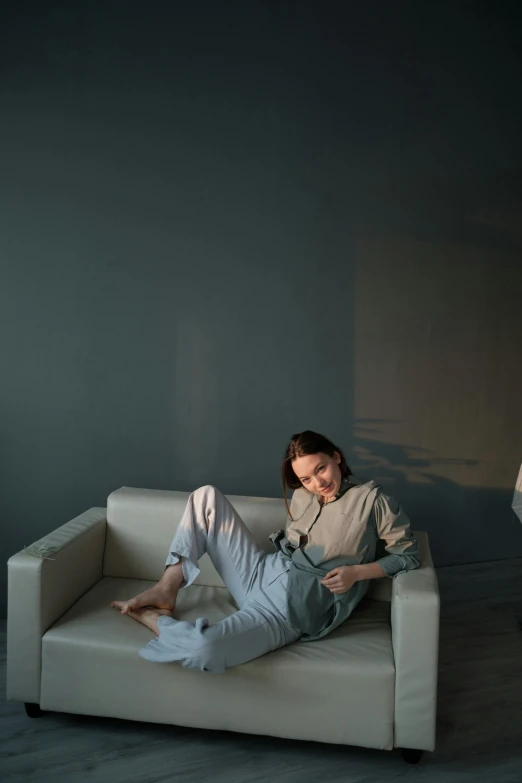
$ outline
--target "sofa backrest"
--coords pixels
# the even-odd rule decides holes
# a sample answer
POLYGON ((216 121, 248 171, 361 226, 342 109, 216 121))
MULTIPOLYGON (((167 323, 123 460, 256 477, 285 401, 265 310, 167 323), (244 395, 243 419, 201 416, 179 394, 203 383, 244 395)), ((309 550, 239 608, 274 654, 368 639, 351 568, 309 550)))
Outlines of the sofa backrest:
MULTIPOLYGON (((107 534, 104 561, 104 576, 157 580, 163 572, 170 545, 186 506, 190 492, 123 487, 109 494, 107 505, 107 534)), ((227 497, 241 517, 260 546, 268 552, 276 551, 267 537, 274 531, 285 527, 286 511, 283 499, 229 495, 227 497)), ((199 563, 200 573, 195 583, 203 585, 225 586, 209 558, 206 554, 199 563)))
MULTIPOLYGON (((103 570, 104 576, 129 578, 147 580, 158 580, 163 572, 170 545, 183 514, 190 492, 122 487, 109 495, 107 503, 107 531, 103 570)), ((269 553, 275 550, 268 537, 272 532, 285 528, 286 510, 283 499, 235 495, 226 496, 241 517, 259 545, 269 553)), ((206 554, 199 562, 200 573, 195 581, 195 584, 224 587, 224 583, 206 554)), ((383 600, 391 600, 391 579, 372 580, 367 596, 383 600)))

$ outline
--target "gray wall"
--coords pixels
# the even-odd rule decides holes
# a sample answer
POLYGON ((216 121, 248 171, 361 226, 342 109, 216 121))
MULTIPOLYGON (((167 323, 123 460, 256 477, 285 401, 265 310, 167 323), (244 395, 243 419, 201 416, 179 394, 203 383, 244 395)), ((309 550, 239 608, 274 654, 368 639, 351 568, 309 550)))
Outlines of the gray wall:
POLYGON ((0 234, 3 380, 1 386, 1 559, 90 507, 104 504, 108 493, 122 485, 189 490, 211 482, 227 493, 280 496, 279 463, 289 435, 306 427, 320 430, 342 445, 355 469, 380 480, 401 500, 417 528, 428 530, 438 565, 522 556, 522 529, 509 510, 512 488, 522 455, 521 422, 516 410, 522 386, 520 306, 522 233, 519 87, 521 71, 513 16, 503 9, 383 3, 364 11, 349 3, 124 3, 20 5, 5 14, 1 27, 0 234))

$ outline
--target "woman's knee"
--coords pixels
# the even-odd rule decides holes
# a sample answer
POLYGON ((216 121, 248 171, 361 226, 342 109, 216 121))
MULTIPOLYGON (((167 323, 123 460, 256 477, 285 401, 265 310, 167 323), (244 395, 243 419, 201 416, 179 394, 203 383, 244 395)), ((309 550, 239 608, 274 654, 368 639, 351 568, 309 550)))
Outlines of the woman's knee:
POLYGON ((206 497, 215 498, 218 496, 222 495, 221 491, 216 487, 212 485, 209 484, 201 486, 192 493, 195 499, 200 499, 206 497))

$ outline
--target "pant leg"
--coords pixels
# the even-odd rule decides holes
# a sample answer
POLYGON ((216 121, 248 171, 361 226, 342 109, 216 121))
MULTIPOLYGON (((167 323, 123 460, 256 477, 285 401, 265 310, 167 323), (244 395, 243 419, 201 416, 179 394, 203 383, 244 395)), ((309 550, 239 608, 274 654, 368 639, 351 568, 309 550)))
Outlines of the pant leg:
POLYGON ((223 673, 227 668, 242 664, 296 641, 301 634, 286 621, 286 584, 288 576, 286 567, 282 562, 279 576, 266 584, 262 584, 252 591, 241 609, 218 623, 209 626, 207 618, 199 618, 195 623, 182 621, 162 615, 158 618, 159 636, 140 651, 140 657, 153 662, 178 662, 185 668, 194 668, 213 673, 223 673))
POLYGON ((260 563, 267 555, 257 544, 241 518, 224 495, 215 487, 207 485, 201 487, 190 495, 186 508, 171 545, 166 565, 177 563, 181 558, 184 580, 181 587, 186 587, 193 583, 199 573, 198 562, 204 553, 208 553, 216 569, 239 607, 243 606, 250 591, 255 583, 260 563))

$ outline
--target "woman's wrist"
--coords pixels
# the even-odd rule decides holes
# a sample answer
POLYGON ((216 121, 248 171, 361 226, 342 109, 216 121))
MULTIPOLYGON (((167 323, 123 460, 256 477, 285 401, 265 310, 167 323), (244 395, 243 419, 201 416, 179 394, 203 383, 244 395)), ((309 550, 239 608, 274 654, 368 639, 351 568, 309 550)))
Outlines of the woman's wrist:
POLYGON ((355 571, 356 581, 360 581, 381 578, 387 575, 377 561, 372 563, 362 564, 354 566, 355 571))

